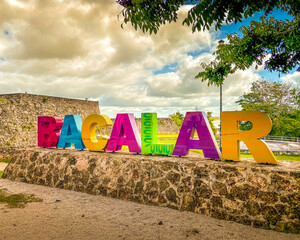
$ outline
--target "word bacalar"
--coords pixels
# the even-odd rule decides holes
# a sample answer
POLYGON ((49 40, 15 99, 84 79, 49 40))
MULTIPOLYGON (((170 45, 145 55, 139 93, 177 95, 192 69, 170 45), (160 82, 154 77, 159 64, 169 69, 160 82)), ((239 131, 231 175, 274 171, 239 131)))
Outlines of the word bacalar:
POLYGON ((38 117, 38 146, 46 148, 50 147, 67 148, 74 144, 76 149, 83 149, 87 148, 91 151, 120 151, 123 145, 127 146, 130 152, 158 155, 169 155, 184 156, 188 155, 190 149, 198 149, 202 150, 205 158, 222 159, 240 161, 240 141, 244 142, 252 155, 257 162, 266 163, 276 163, 277 161, 273 153, 261 138, 267 135, 271 130, 272 124, 270 119, 265 113, 257 111, 229 111, 221 113, 222 155, 219 149, 214 135, 212 131, 205 112, 187 112, 182 125, 177 139, 176 144, 166 143, 157 143, 157 113, 141 113, 141 136, 140 134, 133 113, 117 114, 110 137, 101 136, 97 138, 96 131, 97 127, 104 128, 112 125, 112 121, 108 116, 101 114, 92 114, 85 118, 83 123, 79 115, 66 115, 63 120, 57 117, 42 116, 38 117), (252 129, 245 131, 239 130, 239 121, 250 121, 252 124, 252 129), (197 132, 198 138, 194 139, 195 132, 197 132))

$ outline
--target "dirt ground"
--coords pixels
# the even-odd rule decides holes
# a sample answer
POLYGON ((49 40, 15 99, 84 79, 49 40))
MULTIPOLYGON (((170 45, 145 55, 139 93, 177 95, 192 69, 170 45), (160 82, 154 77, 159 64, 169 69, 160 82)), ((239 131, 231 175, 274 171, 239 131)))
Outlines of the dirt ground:
POLYGON ((183 212, 167 208, 144 205, 101 196, 90 195, 84 193, 16 182, 4 179, 0 179, 0 189, 6 189, 11 193, 25 193, 32 194, 44 200, 43 202, 29 203, 25 208, 21 209, 17 208, 11 209, 0 203, 0 239, 10 240, 15 239, 22 240, 39 239, 102 239, 108 240, 112 239, 163 240, 198 239, 204 240, 221 239, 251 239, 255 240, 264 239, 277 240, 286 240, 300 239, 299 235, 281 233, 269 230, 258 229, 233 222, 214 219, 210 217, 190 212, 183 212))

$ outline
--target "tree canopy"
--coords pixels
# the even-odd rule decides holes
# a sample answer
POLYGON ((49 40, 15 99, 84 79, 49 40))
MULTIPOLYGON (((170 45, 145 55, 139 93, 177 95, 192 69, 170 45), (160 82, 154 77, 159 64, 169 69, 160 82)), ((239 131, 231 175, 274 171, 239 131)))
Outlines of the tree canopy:
MULTIPOLYGON (((216 1, 206 0, 192 1, 196 5, 189 10, 183 23, 191 27, 193 32, 212 28, 213 26, 216 30, 221 29, 223 22, 227 24, 240 22, 245 18, 251 17, 255 12, 265 12, 259 21, 251 21, 250 25, 241 28, 242 37, 235 33, 228 35, 228 42, 218 46, 215 60, 208 64, 204 63, 202 65, 204 71, 200 72, 196 77, 208 82, 208 84, 220 85, 228 75, 239 69, 243 70, 249 68, 253 63, 257 66, 264 64, 264 68, 273 71, 277 71, 280 73, 288 73, 296 67, 299 72, 300 54, 300 0, 263 0, 259 1, 245 0, 220 0, 216 1), (289 14, 293 20, 280 20, 276 19, 270 15, 274 9, 279 9, 289 14)), ((157 33, 162 24, 174 22, 179 18, 177 12, 184 3, 184 0, 174 0, 170 1, 162 0, 118 0, 117 2, 125 7, 119 15, 123 15, 124 23, 130 22, 136 29, 140 28, 144 32, 157 33)))
MULTIPOLYGON (((285 136, 300 137, 300 88, 291 88, 291 83, 283 83, 269 82, 264 80, 260 80, 252 83, 252 87, 249 93, 245 93, 237 102, 242 108, 242 110, 253 110, 262 111, 268 114, 271 119, 273 124, 270 135, 285 136)), ((251 125, 246 122, 241 127, 242 130, 247 130, 251 125)))
POLYGON ((181 114, 178 110, 177 112, 169 115, 170 118, 175 122, 179 129, 180 127, 181 129, 182 122, 183 124, 184 116, 185 115, 181 114))

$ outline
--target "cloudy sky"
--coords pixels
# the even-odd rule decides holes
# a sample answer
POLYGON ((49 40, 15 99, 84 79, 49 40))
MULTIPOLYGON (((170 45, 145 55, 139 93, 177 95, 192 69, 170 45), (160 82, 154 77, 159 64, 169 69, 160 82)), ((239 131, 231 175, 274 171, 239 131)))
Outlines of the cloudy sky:
MULTIPOLYGON (((196 110, 207 111, 212 111, 214 116, 218 116, 219 102, 219 88, 209 86, 193 77, 201 70, 200 62, 210 62, 213 58, 212 54, 221 38, 225 38, 226 34, 238 30, 239 26, 232 25, 226 26, 219 32, 212 31, 200 32, 192 34, 191 29, 181 24, 184 16, 191 6, 187 5, 181 8, 179 13, 180 17, 178 22, 162 27, 157 35, 144 34, 140 31, 136 31, 129 25, 121 29, 117 16, 122 9, 114 0, 50 0, 46 1, 36 0, 0 0, 0 94, 8 93, 25 92, 30 93, 83 99, 87 98, 100 101, 100 112, 114 118, 117 112, 131 112, 140 118, 140 112, 157 112, 159 117, 165 117, 177 111, 183 112, 196 110)), ((243 93, 249 90, 252 82, 259 79, 263 76, 268 80, 278 80, 277 74, 271 74, 261 69, 255 70, 254 68, 246 71, 240 71, 226 79, 223 89, 223 110, 236 110, 240 108, 235 102, 243 93)), ((300 84, 300 72, 294 72, 280 78, 285 81, 292 81, 296 84, 300 84)))

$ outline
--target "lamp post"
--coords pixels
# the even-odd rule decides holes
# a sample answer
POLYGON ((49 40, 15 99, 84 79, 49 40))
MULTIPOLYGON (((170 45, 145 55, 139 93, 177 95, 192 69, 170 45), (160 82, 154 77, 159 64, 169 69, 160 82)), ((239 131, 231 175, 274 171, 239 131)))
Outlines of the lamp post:
MULTIPOLYGON (((221 120, 222 104, 222 84, 221 82, 219 89, 220 87, 220 151, 222 154, 222 140, 221 136, 222 138, 221 129, 221 120)), ((225 44, 224 43, 224 42, 222 39, 218 41, 219 45, 225 44)))

